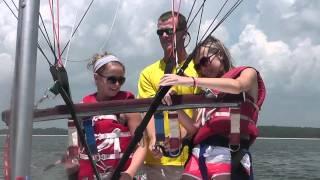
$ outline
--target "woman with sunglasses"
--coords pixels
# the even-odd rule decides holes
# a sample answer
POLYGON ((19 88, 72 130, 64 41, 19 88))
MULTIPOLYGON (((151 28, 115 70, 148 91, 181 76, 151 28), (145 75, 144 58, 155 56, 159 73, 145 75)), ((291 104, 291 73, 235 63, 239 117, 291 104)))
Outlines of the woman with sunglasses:
MULTIPOLYGON (((141 115, 138 113, 128 113, 124 114, 116 114, 98 115, 84 119, 83 124, 86 136, 86 139, 93 154, 93 158, 96 162, 97 169, 101 173, 101 177, 107 177, 113 169, 114 169, 121 158, 123 153, 127 147, 136 128, 141 123, 141 115)), ((95 83, 98 91, 83 98, 83 103, 93 103, 105 101, 133 99, 134 95, 130 92, 126 91, 120 91, 121 87, 125 81, 125 68, 121 61, 115 56, 105 53, 106 54, 94 56, 92 62, 88 64, 88 67, 93 67, 94 77, 95 83)), ((69 145, 69 156, 78 157, 77 159, 73 159, 74 164, 72 169, 78 169, 77 178, 75 178, 81 180, 83 179, 94 180, 94 173, 91 164, 83 147, 78 148, 78 141, 75 137, 76 133, 72 125, 69 128, 69 145)), ((143 163, 146 152, 146 146, 142 144, 138 145, 136 150, 130 157, 121 176, 121 179, 133 179, 138 169, 143 163)))
MULTIPOLYGON (((230 108, 203 108, 194 110, 194 119, 189 118, 183 111, 178 111, 179 119, 180 123, 185 127, 190 135, 193 135, 193 142, 194 146, 188 162, 186 164, 182 179, 217 179, 221 180, 238 179, 253 179, 252 172, 252 163, 251 156, 248 150, 250 145, 253 143, 258 134, 258 130, 256 124, 258 118, 258 114, 265 97, 265 86, 258 71, 251 67, 233 67, 229 52, 221 41, 211 36, 201 43, 197 51, 194 63, 194 68, 199 72, 200 78, 192 77, 180 76, 172 74, 165 74, 160 82, 161 86, 175 85, 196 86, 202 88, 207 95, 218 96, 222 96, 226 93, 235 94, 242 94, 246 96, 245 100, 241 105, 240 110, 237 112, 230 108), (239 127, 231 125, 231 121, 236 122, 234 117, 238 117, 239 127), (235 148, 229 145, 234 141, 240 145, 235 148), (234 128, 238 128, 240 132, 234 133, 230 133, 234 128), (236 114, 240 116, 233 116, 236 114)), ((169 105, 172 103, 170 98, 165 98, 162 102, 169 105)))

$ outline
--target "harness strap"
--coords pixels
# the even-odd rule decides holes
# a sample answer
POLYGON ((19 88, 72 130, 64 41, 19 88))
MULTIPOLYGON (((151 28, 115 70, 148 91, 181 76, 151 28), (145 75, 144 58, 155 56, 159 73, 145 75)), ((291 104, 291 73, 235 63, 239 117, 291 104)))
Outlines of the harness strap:
POLYGON ((83 121, 83 125, 86 138, 86 141, 88 145, 91 152, 91 153, 96 154, 98 152, 96 144, 96 141, 94 135, 94 130, 92 125, 92 121, 91 119, 87 119, 83 121))
POLYGON ((208 179, 208 176, 206 162, 206 157, 205 159, 204 155, 206 148, 205 149, 206 145, 207 144, 201 143, 200 146, 199 161, 199 168, 201 173, 202 179, 208 179))
POLYGON ((240 108, 230 108, 230 115, 231 113, 230 122, 230 129, 229 142, 229 146, 230 150, 234 152, 234 151, 238 151, 240 148, 240 108))
POLYGON ((179 121, 178 120, 178 115, 176 111, 168 111, 168 115, 170 131, 169 138, 169 151, 173 153, 174 154, 182 154, 179 152, 183 150, 181 148, 180 150, 181 142, 180 125, 179 121))
POLYGON ((251 153, 247 150, 249 149, 242 149, 236 152, 232 152, 231 155, 231 180, 245 179, 249 180, 253 180, 253 169, 251 153), (250 160, 250 169, 249 176, 245 171, 243 167, 241 165, 241 161, 245 155, 248 155, 250 160))
POLYGON ((155 123, 156 133, 156 137, 157 141, 165 141, 165 137, 164 124, 164 117, 163 112, 156 112, 154 115, 155 123))

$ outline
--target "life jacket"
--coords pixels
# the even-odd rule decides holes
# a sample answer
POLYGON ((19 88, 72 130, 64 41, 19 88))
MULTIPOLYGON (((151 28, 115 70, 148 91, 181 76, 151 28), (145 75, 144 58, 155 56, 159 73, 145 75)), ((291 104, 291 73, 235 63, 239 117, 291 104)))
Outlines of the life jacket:
MULTIPOLYGON (((229 144, 240 144, 240 135, 248 135, 250 143, 251 145, 258 135, 258 129, 256 125, 257 123, 259 111, 260 110, 266 94, 266 90, 262 78, 257 70, 258 90, 258 98, 256 103, 254 103, 253 98, 246 93, 244 93, 245 99, 241 104, 239 109, 226 107, 216 108, 206 109, 208 108, 201 109, 199 113, 202 117, 202 125, 194 137, 193 142, 195 144, 199 144, 202 142, 215 135, 222 135, 229 138, 229 144), (239 119, 238 121, 233 119, 239 119), (232 123, 237 125, 231 125, 232 123)), ((229 78, 236 79, 240 75, 242 71, 251 67, 241 66, 232 69, 224 74, 221 78, 229 78)), ((222 96, 226 93, 219 92, 215 90, 209 90, 216 96, 222 96)))
MULTIPOLYGON (((92 156, 96 163, 99 173, 105 173, 116 167, 123 154, 130 142, 132 137, 128 127, 126 126, 124 122, 120 122, 119 114, 110 114, 108 115, 99 115, 95 116, 83 121, 89 121, 93 129, 93 133, 95 141, 97 152, 92 156)), ((93 171, 87 155, 85 152, 84 148, 81 148, 79 158, 80 156, 80 165, 79 178, 93 176, 93 171)), ((132 93, 120 91, 116 96, 111 99, 112 100, 131 99, 135 98, 132 93)), ((92 94, 83 98, 83 103, 96 103, 96 94, 92 94)), ((125 167, 126 170, 131 162, 131 155, 125 167)))

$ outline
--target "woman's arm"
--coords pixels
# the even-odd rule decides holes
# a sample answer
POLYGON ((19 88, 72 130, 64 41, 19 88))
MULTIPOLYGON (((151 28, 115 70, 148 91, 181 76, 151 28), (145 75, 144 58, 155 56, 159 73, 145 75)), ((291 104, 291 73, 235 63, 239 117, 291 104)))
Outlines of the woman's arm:
MULTIPOLYGON (((127 173, 133 178, 137 172, 139 168, 143 163, 146 155, 147 149, 146 143, 145 136, 143 136, 142 141, 139 143, 137 148, 133 154, 132 161, 132 162, 128 168, 125 172, 127 173)), ((141 114, 139 113, 126 113, 125 116, 127 120, 128 124, 128 126, 132 135, 134 135, 134 132, 137 127, 141 122, 141 114)))
POLYGON ((257 71, 251 68, 246 68, 248 69, 243 70, 238 78, 234 79, 228 78, 198 78, 197 77, 196 82, 199 87, 205 87, 211 89, 215 89, 219 91, 234 94, 238 94, 242 92, 246 92, 253 88, 255 84, 257 84, 257 71))
POLYGON ((215 89, 219 91, 234 94, 239 94, 239 93, 248 91, 254 87, 257 83, 257 71, 252 68, 248 68, 244 70, 243 70, 238 78, 234 79, 228 78, 196 78, 179 76, 174 74, 165 74, 163 78, 161 79, 160 84, 161 86, 176 85, 182 85, 191 86, 195 85, 199 87, 203 87, 211 89, 215 89))
POLYGON ((196 122, 195 120, 197 116, 197 111, 195 110, 193 110, 193 117, 191 118, 182 110, 177 110, 178 115, 178 119, 181 125, 185 128, 187 132, 187 136, 191 136, 195 134, 197 132, 198 128, 199 128, 195 122, 196 122))
MULTIPOLYGON (((187 136, 195 134, 198 128, 199 127, 195 124, 194 123, 196 119, 197 115, 197 113, 194 109, 192 115, 194 117, 190 118, 188 115, 184 110, 177 110, 178 118, 179 123, 185 128, 180 130, 182 134, 187 136)), ((172 101, 171 96, 172 95, 176 94, 175 90, 171 89, 167 93, 162 100, 162 103, 168 105, 168 106, 172 105, 172 101)), ((181 77, 183 76, 179 76, 177 77, 181 77)))

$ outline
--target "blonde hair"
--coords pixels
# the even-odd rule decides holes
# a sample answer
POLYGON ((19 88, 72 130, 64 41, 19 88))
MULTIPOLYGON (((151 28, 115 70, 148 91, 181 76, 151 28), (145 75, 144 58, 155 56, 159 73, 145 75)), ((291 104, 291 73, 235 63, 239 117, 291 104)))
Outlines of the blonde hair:
MULTIPOLYGON (((113 54, 107 52, 106 50, 105 52, 101 53, 102 54, 97 53, 92 56, 94 57, 92 57, 90 62, 87 64, 87 68, 92 71, 95 71, 93 70, 96 63, 99 59, 101 59, 106 56, 111 55, 113 54)), ((110 63, 112 64, 116 64, 120 65, 123 69, 125 72, 125 67, 121 62, 117 61, 112 61, 104 65, 96 71, 99 73, 103 71, 106 67, 106 65, 110 63)))

